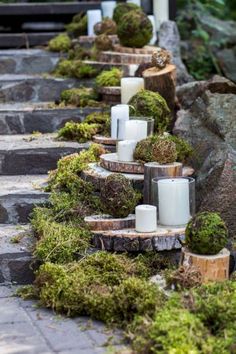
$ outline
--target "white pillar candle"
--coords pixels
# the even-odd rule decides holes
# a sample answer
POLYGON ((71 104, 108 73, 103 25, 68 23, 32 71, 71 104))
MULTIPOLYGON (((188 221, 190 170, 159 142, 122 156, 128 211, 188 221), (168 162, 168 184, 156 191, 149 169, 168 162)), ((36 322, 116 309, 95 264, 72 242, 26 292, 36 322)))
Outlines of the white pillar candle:
POLYGON ((155 206, 147 205, 140 205, 136 207, 135 212, 136 218, 135 227, 137 232, 147 233, 150 232, 155 232, 157 228, 157 209, 155 206))
POLYGON ((133 140, 137 141, 137 142, 147 138, 147 125, 148 125, 147 121, 137 120, 130 120, 125 122, 125 126, 124 137, 125 140, 133 140))
POLYGON ((143 89, 144 89, 144 79, 142 78, 133 77, 129 78, 122 78, 121 81, 121 103, 123 104, 127 104, 132 97, 138 92, 143 89))
POLYGON ((157 37, 155 19, 154 15, 149 15, 148 17, 150 20, 152 24, 153 28, 153 34, 152 38, 149 43, 149 44, 154 45, 156 43, 157 39, 157 37))
POLYGON ((135 75, 135 73, 139 66, 138 64, 130 64, 129 67, 129 76, 130 76, 134 77, 135 75))
POLYGON ((176 179, 161 179, 157 182, 158 186, 158 196, 159 218, 159 224, 167 226, 177 226, 186 225, 191 218, 190 211, 189 181, 188 179, 182 178, 178 178, 176 179))
POLYGON ((158 31, 162 22, 170 20, 169 19, 169 0, 153 0, 153 10, 155 18, 156 30, 158 31))
POLYGON ((121 120, 125 121, 129 120, 129 106, 125 104, 118 104, 120 105, 116 105, 111 108, 111 138, 114 139, 123 139, 124 131, 124 127, 122 130, 122 127, 121 120), (119 119, 119 123, 118 121, 119 119))
POLYGON ((88 22, 87 27, 88 34, 89 36, 93 36, 95 35, 94 31, 94 27, 97 23, 102 21, 102 15, 101 10, 88 10, 87 13, 88 22))
POLYGON ((128 3, 133 3, 141 7, 141 0, 127 0, 128 3))
POLYGON ((118 142, 118 150, 117 148, 118 161, 129 162, 133 162, 134 160, 133 156, 134 152, 137 142, 133 140, 126 140, 118 142))
POLYGON ((114 8, 116 7, 116 1, 102 1, 101 4, 102 11, 103 17, 108 17, 112 19, 113 17, 114 8))

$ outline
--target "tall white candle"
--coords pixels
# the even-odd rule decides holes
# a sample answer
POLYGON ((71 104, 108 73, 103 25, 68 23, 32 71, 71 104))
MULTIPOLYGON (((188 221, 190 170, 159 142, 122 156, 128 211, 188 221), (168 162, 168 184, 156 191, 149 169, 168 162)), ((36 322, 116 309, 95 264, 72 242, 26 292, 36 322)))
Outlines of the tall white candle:
POLYGON ((156 25, 156 29, 159 30, 161 23, 169 20, 169 0, 153 0, 153 8, 155 19, 156 25))
POLYGON ((113 15, 114 9, 116 6, 116 1, 102 1, 101 4, 102 11, 103 17, 106 17, 113 18, 113 15))
POLYGON ((94 27, 97 23, 102 21, 102 15, 101 10, 88 10, 87 13, 88 22, 87 27, 88 34, 89 36, 93 36, 95 35, 94 31, 94 27))
POLYGON ((148 17, 150 20, 152 24, 153 28, 153 34, 152 38, 149 43, 149 44, 154 45, 156 43, 157 39, 157 37, 155 19, 154 15, 149 15, 148 17))
POLYGON ((124 139, 127 140, 136 140, 137 142, 147 138, 147 121, 137 120, 130 120, 125 122, 125 126, 124 139))
POLYGON ((121 103, 123 104, 127 104, 132 97, 138 92, 143 89, 144 89, 144 79, 142 78, 133 77, 129 78, 122 78, 121 81, 121 103))
POLYGON ((124 127, 122 133, 122 125, 120 121, 122 120, 125 121, 129 120, 129 106, 125 104, 118 104, 120 105, 116 105, 111 108, 111 138, 114 139, 123 139, 124 131, 124 127), (118 121, 119 119, 119 123, 118 125, 118 121))
POLYGON ((141 7, 141 0, 127 0, 128 3, 133 3, 141 7))
POLYGON ((135 227, 137 232, 147 233, 150 232, 155 232, 157 228, 157 209, 155 206, 147 205, 140 205, 136 207, 135 212, 136 218, 135 227))
POLYGON ((138 64, 130 64, 129 67, 129 76, 135 76, 135 73, 139 66, 138 64))
POLYGON ((118 157, 118 161, 129 162, 130 162, 134 161, 133 155, 137 142, 133 140, 126 140, 118 142, 118 148, 117 153, 118 157))
POLYGON ((161 179, 157 182, 158 188, 158 196, 159 218, 159 224, 167 226, 177 226, 186 225, 191 218, 190 211, 189 181, 188 179, 182 178, 177 178, 175 179, 161 179))

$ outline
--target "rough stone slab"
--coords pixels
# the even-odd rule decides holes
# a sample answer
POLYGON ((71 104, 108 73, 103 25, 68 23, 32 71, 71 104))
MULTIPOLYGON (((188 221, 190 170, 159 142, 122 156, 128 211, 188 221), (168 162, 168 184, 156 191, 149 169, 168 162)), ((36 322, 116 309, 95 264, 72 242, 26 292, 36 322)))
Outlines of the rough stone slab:
POLYGON ((12 175, 35 174, 46 174, 48 171, 56 168, 57 162, 61 157, 80 151, 89 147, 89 144, 81 144, 74 142, 59 141, 55 140, 56 135, 52 134, 44 134, 40 135, 5 135, 0 136, 0 175, 12 175))
POLYGON ((81 108, 69 107, 52 109, 48 107, 48 103, 16 103, 12 104, 0 104, 0 135, 5 134, 30 134, 36 131, 43 133, 52 133, 59 129, 68 121, 73 121, 78 122, 83 121, 86 116, 90 113, 100 111, 102 108, 81 108))
POLYGON ((29 101, 34 102, 45 102, 59 100, 61 92, 64 90, 82 86, 88 86, 90 87, 93 81, 92 79, 79 80, 75 79, 71 79, 59 78, 47 76, 20 75, 10 74, 6 74, 4 75, 0 75, 0 103, 19 102, 25 102, 29 101))
POLYGON ((21 176, 0 176, 0 223, 5 224, 9 224, 26 223, 32 210, 35 205, 42 204, 46 202, 49 196, 49 193, 44 192, 42 188, 46 185, 47 175, 25 175, 21 176))
POLYGON ((49 52, 44 50, 36 49, 31 49, 25 50, 23 49, 19 50, 0 50, 0 75, 9 74, 35 74, 48 73, 53 71, 60 58, 60 54, 49 52))
MULTIPOLYGON (((39 33, 26 33, 28 34, 22 33, 0 33, 0 48, 26 48, 40 45, 44 45, 48 43, 48 41, 55 37, 59 33, 57 32, 43 32, 39 33)), ((0 12, 1 14, 1 10, 0 8, 0 12)))

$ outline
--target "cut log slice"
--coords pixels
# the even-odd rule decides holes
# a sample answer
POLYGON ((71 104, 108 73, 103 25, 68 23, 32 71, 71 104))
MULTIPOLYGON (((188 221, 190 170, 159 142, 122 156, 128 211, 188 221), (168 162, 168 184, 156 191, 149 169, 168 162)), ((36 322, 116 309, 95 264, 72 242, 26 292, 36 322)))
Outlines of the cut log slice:
POLYGON ((109 171, 113 172, 124 173, 139 174, 143 174, 144 172, 144 168, 143 164, 136 162, 123 162, 118 160, 118 156, 117 153, 113 153, 109 154, 104 154, 100 156, 100 164, 101 166, 109 171))
MULTIPOLYGON (((73 44, 79 43, 82 47, 86 47, 88 48, 93 46, 96 38, 96 36, 88 36, 84 35, 86 36, 79 36, 79 39, 73 41, 73 44)), ((110 39, 111 39, 113 44, 115 44, 119 43, 119 40, 117 35, 109 35, 110 39)))
POLYGON ((98 89, 98 91, 102 96, 102 101, 105 103, 113 105, 113 104, 117 104, 121 103, 121 88, 120 86, 116 86, 114 87, 102 87, 98 89))
POLYGON ((143 54, 127 53, 123 53, 111 51, 104 51, 100 53, 100 55, 99 60, 102 62, 118 64, 133 64, 150 63, 151 61, 152 55, 150 54, 143 54))
POLYGON ((90 226, 91 230, 95 231, 100 230, 106 231, 107 230, 118 230, 130 228, 134 228, 135 226, 135 215, 131 214, 128 217, 124 218, 113 218, 112 216, 108 215, 94 215, 86 217, 85 217, 84 221, 90 226))
POLYGON ((152 55, 154 51, 155 52, 156 52, 158 48, 154 46, 146 46, 142 48, 135 48, 125 47, 118 44, 119 45, 114 45, 114 51, 117 52, 121 53, 140 54, 147 54, 152 55))
POLYGON ((183 241, 185 236, 185 228, 177 229, 169 229, 165 227, 158 227, 157 231, 153 233, 139 233, 134 230, 136 229, 113 230, 107 231, 93 231, 93 241, 96 248, 103 249, 110 251, 123 252, 134 252, 157 251, 165 251, 176 250, 181 249, 181 244, 179 240, 183 241))
POLYGON ((105 145, 109 145, 116 146, 117 142, 117 139, 113 139, 110 137, 108 137, 96 135, 93 137, 93 141, 96 143, 105 145))
POLYGON ((181 264, 184 266, 188 267, 192 266, 199 270, 202 276, 202 283, 206 283, 210 281, 223 281, 229 279, 229 270, 230 252, 226 249, 224 249, 216 255, 202 255, 191 253, 188 249, 184 248, 182 251, 182 255, 181 264))

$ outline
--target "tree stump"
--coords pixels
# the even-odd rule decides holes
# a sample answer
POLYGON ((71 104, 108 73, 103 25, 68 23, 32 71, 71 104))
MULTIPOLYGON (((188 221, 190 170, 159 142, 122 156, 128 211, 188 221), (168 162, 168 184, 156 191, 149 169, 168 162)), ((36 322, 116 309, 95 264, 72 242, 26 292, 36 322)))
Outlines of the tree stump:
POLYGON ((102 101, 107 104, 112 105, 120 104, 121 102, 121 87, 119 86, 115 87, 102 87, 98 89, 99 95, 100 93, 102 97, 102 101))
POLYGON ((202 255, 191 253, 188 249, 184 248, 182 251, 181 264, 188 267, 192 266, 199 270, 202 276, 202 283, 206 283, 210 281, 223 281, 229 279, 229 270, 230 252, 225 248, 216 255, 202 255))
POLYGON ((159 70, 157 68, 153 67, 143 71, 142 75, 144 79, 145 85, 145 89, 155 92, 158 92, 161 96, 165 98, 166 101, 168 106, 172 112, 174 111, 175 103, 175 97, 176 75, 176 69, 175 65, 169 64, 163 69, 159 70))
POLYGON ((91 230, 95 231, 104 230, 102 231, 111 230, 118 230, 130 228, 134 228, 135 226, 135 215, 131 214, 128 217, 124 218, 113 218, 112 216, 108 215, 94 215, 86 217, 85 217, 84 221, 89 225, 91 230))

